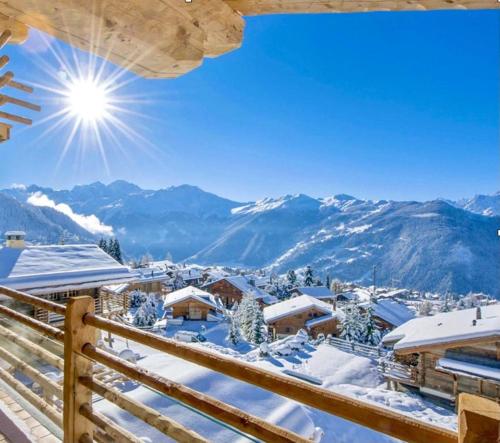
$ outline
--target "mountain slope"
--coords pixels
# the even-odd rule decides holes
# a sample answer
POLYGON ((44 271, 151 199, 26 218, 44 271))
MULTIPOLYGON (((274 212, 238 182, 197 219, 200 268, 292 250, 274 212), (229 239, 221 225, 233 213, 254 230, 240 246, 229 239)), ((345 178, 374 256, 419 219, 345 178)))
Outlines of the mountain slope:
POLYGON ((78 243, 89 242, 94 243, 96 240, 94 236, 77 224, 67 216, 50 208, 33 206, 29 204, 20 202, 13 198, 0 192, 0 233, 10 230, 23 230, 27 232, 27 240, 36 243, 59 243, 63 237, 66 242, 73 242, 78 243))
MULTIPOLYGON (((373 266, 377 266, 377 282, 381 285, 392 285, 423 290, 456 292, 483 291, 500 297, 500 240, 496 235, 500 219, 494 216, 496 202, 500 195, 478 197, 460 202, 433 201, 425 202, 364 201, 345 194, 319 199, 300 194, 244 204, 231 201, 186 185, 154 191, 142 189, 130 183, 120 181, 107 185, 95 183, 60 191, 34 186, 4 191, 17 199, 25 212, 27 198, 35 192, 43 193, 56 202, 69 204, 75 212, 86 215, 95 214, 104 224, 112 226, 127 255, 138 257, 147 252, 158 258, 164 258, 169 251, 176 261, 187 260, 208 265, 216 264, 249 267, 268 267, 277 273, 311 264, 320 276, 328 275, 345 280, 371 283, 373 266)), ((29 223, 34 223, 33 236, 40 230, 49 238, 45 228, 37 228, 39 221, 35 216, 35 221, 25 220, 26 229, 30 232, 29 223)), ((86 235, 73 225, 68 228, 76 237, 86 235)), ((49 223, 63 215, 51 210, 49 223)), ((49 208, 33 208, 41 218, 49 208)), ((58 241, 57 234, 51 234, 50 241, 58 241)), ((69 222, 65 217, 61 224, 69 222)))

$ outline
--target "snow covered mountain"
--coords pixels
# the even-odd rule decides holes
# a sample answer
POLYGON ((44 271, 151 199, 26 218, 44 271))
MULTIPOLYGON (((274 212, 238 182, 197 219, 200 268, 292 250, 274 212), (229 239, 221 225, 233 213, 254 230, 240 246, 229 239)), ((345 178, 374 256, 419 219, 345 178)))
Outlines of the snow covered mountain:
POLYGON ((500 216, 500 191, 492 195, 477 195, 472 198, 468 199, 463 199, 456 202, 455 203, 457 206, 467 210, 473 212, 487 216, 500 216))
MULTIPOLYGON (((129 256, 139 256, 147 252, 160 259, 170 252, 175 260, 188 260, 203 264, 236 265, 246 267, 268 267, 278 272, 311 264, 318 274, 370 284, 373 266, 377 266, 377 280, 380 285, 394 285, 422 290, 459 292, 483 291, 500 297, 500 240, 495 234, 500 223, 498 203, 500 195, 476 197, 466 201, 453 203, 439 200, 428 202, 365 201, 345 194, 319 199, 300 194, 248 203, 234 202, 186 185, 159 190, 144 190, 130 183, 119 181, 108 185, 97 183, 60 191, 34 186, 1 191, 16 199, 26 211, 26 200, 35 193, 42 194, 57 203, 67 203, 75 213, 98 217, 100 223, 111 226, 129 256)), ((31 208, 43 212, 46 208, 31 208)))

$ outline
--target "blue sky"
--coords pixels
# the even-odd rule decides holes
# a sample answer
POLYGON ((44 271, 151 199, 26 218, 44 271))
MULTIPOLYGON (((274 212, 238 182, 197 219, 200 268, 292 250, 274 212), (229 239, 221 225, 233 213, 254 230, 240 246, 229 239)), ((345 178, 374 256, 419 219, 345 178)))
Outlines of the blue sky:
MULTIPOLYGON (((132 142, 117 133, 121 147, 110 139, 105 140, 109 171, 104 167, 95 145, 79 150, 79 139, 73 142, 62 162, 59 158, 69 130, 63 129, 41 137, 49 124, 14 130, 12 141, 0 145, 0 187, 16 183, 34 183, 60 188, 96 181, 129 180, 145 187, 155 188, 188 183, 229 198, 242 201, 299 192, 319 197, 345 192, 361 198, 426 200, 438 197, 455 198, 499 190, 499 63, 500 15, 499 11, 443 12, 248 17, 243 47, 216 59, 207 59, 199 69, 175 80, 147 80, 126 76, 132 80, 119 94, 140 97, 141 101, 127 106, 141 117, 123 116, 125 124, 148 140, 132 142)), ((12 68, 20 78, 55 86, 54 81, 43 71, 41 59, 58 69, 58 63, 50 51, 32 52, 39 42, 35 38, 25 46, 8 48, 12 68)), ((53 95, 39 89, 33 99, 41 101, 45 110, 32 118, 39 121, 60 108, 60 103, 47 103, 53 95)), ((67 46, 56 43, 65 56, 71 54, 67 46)))

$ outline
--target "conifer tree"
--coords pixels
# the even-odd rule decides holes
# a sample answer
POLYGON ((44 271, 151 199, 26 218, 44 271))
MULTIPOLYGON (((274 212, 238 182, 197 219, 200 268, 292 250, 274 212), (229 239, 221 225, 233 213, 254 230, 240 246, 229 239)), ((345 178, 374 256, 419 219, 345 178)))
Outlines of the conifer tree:
POLYGON ((265 326, 263 314, 256 301, 254 301, 255 306, 256 304, 256 309, 254 309, 254 315, 251 328, 249 340, 252 344, 259 345, 265 341, 265 326))
POLYGON ((325 286, 330 289, 331 283, 330 276, 328 275, 327 274, 326 279, 325 286))
POLYGON ((230 324, 228 334, 226 340, 236 346, 241 340, 241 334, 240 330, 239 317, 236 310, 232 310, 229 318, 230 324))
POLYGON ((287 274, 287 279, 290 286, 295 286, 297 281, 297 277, 295 271, 293 270, 289 270, 287 274))
POLYGON ((117 261, 122 264, 123 264, 122 254, 121 249, 119 242, 117 238, 115 238, 113 244, 113 256, 115 259, 117 261))
POLYGON ((341 325, 342 329, 340 337, 348 341, 355 341, 359 342, 362 341, 365 335, 365 325, 358 306, 357 302, 351 302, 345 307, 344 311, 345 315, 341 325))
POLYGON ((366 311, 364 318, 364 342, 372 346, 376 346, 380 343, 381 337, 380 331, 379 331, 374 322, 373 315, 373 308, 370 304, 366 311))
POLYGON ((307 286, 312 286, 314 282, 313 275, 313 271, 311 267, 311 266, 308 265, 305 272, 304 285, 307 286))

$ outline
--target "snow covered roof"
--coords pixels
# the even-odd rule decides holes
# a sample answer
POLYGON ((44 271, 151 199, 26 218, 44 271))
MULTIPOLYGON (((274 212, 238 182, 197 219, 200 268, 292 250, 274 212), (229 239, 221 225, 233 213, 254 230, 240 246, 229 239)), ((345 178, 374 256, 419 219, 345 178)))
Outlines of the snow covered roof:
POLYGON ((500 381, 500 367, 493 367, 474 363, 466 362, 449 358, 440 358, 437 363, 436 367, 440 369, 448 371, 448 372, 469 375, 481 378, 485 378, 500 381))
POLYGON ((330 299, 336 297, 330 290, 330 289, 325 286, 307 286, 303 287, 299 287, 294 290, 299 292, 303 295, 308 295, 319 299, 323 299, 325 298, 330 299))
POLYGON ((220 309, 219 303, 218 303, 213 295, 209 293, 193 286, 189 286, 176 291, 175 291, 164 296, 164 303, 163 307, 165 308, 169 307, 178 303, 189 299, 193 299, 199 302, 207 305, 215 309, 220 309))
POLYGON ((481 319, 476 320, 476 325, 472 324, 476 317, 476 308, 437 314, 433 316, 416 318, 393 330, 382 339, 384 343, 395 343, 394 350, 400 350, 425 348, 434 345, 443 345, 475 339, 500 339, 500 304, 481 306, 481 319))
POLYGON ((295 297, 273 305, 267 307, 263 309, 264 318, 267 323, 275 321, 281 318, 296 314, 310 309, 315 308, 327 314, 337 315, 337 311, 333 311, 333 306, 318 299, 307 295, 303 295, 301 296, 295 297))
POLYGON ((185 281, 193 280, 198 279, 202 279, 203 277, 201 272, 197 269, 189 268, 191 269, 182 269, 177 272, 178 275, 185 281))
POLYGON ((145 283, 159 281, 164 281, 170 279, 169 275, 166 274, 166 272, 156 267, 150 267, 146 268, 139 268, 135 271, 138 271, 140 278, 139 283, 145 283))
POLYGON ((244 276, 230 276, 228 277, 224 277, 218 280, 209 283, 204 286, 209 286, 219 281, 224 280, 226 281, 238 289, 244 294, 253 294, 255 299, 263 299, 271 296, 270 294, 263 290, 251 284, 248 279, 244 276))
POLYGON ((88 244, 86 245, 68 245, 28 246, 22 249, 5 247, 0 249, 0 285, 30 293, 36 295, 54 292, 98 287, 110 284, 116 284, 136 280, 139 275, 119 263, 96 245, 88 244))
POLYGON ((329 321, 338 317, 338 316, 336 312, 330 312, 330 313, 323 316, 311 319, 306 322, 305 325, 308 329, 324 322, 329 321))
MULTIPOLYGON (((371 303, 373 310, 373 315, 396 327, 401 325, 415 318, 415 313, 403 304, 390 299, 378 299, 376 303, 371 303)), ((360 304, 362 307, 370 305, 369 303, 360 304)))

